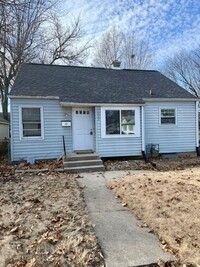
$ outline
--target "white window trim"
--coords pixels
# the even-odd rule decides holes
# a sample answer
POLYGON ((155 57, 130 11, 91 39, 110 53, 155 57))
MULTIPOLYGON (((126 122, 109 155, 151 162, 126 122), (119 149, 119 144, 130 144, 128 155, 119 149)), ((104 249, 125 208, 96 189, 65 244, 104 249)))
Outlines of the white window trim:
MULTIPOLYGON (((140 127, 141 129, 140 120, 140 107, 111 107, 107 106, 109 107, 101 107, 101 137, 104 138, 131 138, 140 137, 140 127), (124 110, 134 110, 135 112, 135 122, 136 130, 134 134, 127 135, 119 134, 113 135, 115 134, 109 135, 107 135, 106 132, 106 126, 105 111, 107 110, 115 110, 119 111, 124 110)), ((120 120, 121 122, 121 118, 120 116, 120 120)))
POLYGON ((159 110, 159 125, 162 127, 171 127, 169 126, 173 127, 177 126, 177 107, 171 107, 167 106, 169 107, 160 107, 159 110), (162 124, 161 121, 161 110, 163 109, 171 109, 175 110, 175 124, 171 123, 162 124))
POLYGON ((44 123, 43 110, 43 106, 35 105, 21 105, 23 106, 19 106, 19 128, 20 136, 20 140, 43 140, 44 138, 44 123), (23 135, 22 117, 22 116, 22 108, 40 108, 41 122, 41 136, 25 137, 23 135))

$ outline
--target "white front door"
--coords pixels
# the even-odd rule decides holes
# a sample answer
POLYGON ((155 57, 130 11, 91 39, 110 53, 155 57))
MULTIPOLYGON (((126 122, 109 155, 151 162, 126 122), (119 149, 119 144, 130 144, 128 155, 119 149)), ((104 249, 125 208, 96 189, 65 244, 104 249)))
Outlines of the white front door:
POLYGON ((73 117, 72 121, 73 125, 73 147, 75 151, 80 150, 93 150, 94 146, 94 135, 93 137, 94 131, 94 120, 93 116, 94 116, 92 108, 73 108, 73 117))

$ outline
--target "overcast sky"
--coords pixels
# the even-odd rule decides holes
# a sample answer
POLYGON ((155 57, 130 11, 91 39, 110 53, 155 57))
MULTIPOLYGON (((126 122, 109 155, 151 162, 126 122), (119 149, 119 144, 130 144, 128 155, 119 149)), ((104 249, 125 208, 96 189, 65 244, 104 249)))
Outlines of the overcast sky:
POLYGON ((155 61, 154 68, 160 68, 167 57, 183 48, 185 48, 189 50, 197 47, 200 42, 200 0, 66 0, 64 5, 71 16, 76 16, 80 14, 82 27, 87 38, 95 38, 99 36, 110 27, 114 26, 114 25, 126 31, 132 31, 142 38, 149 42, 150 48, 155 55, 155 61))

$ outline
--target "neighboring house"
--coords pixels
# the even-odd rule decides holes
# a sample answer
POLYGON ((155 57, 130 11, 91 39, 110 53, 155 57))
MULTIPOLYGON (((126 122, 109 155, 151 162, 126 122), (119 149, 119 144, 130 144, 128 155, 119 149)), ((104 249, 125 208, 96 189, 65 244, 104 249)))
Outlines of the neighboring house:
POLYGON ((0 142, 6 138, 7 140, 9 137, 9 122, 4 119, 1 117, 0 118, 0 142))
POLYGON ((82 150, 94 150, 102 157, 136 156, 141 154, 149 144, 159 144, 159 153, 195 152, 198 145, 198 99, 157 71, 137 70, 120 70, 86 67, 31 64, 22 64, 10 94, 11 118, 11 157, 12 161, 25 160, 29 157, 37 159, 59 158, 63 153, 63 135, 67 153, 82 150))

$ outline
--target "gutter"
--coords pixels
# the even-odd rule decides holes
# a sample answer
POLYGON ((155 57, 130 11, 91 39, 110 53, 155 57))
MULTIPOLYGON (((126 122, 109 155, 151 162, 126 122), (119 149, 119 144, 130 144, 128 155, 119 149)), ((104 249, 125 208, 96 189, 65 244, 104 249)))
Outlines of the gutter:
POLYGON ((148 102, 161 102, 161 101, 165 102, 169 102, 173 101, 174 103, 174 101, 181 102, 186 102, 197 101, 197 98, 143 98, 143 101, 148 102))
POLYGON ((134 104, 118 103, 83 103, 67 102, 60 102, 61 106, 66 107, 70 106, 75 107, 79 107, 77 106, 84 107, 82 106, 89 107, 93 107, 98 106, 103 107, 101 106, 109 107, 107 106, 111 107, 113 106, 114 107, 126 107, 143 106, 146 104, 142 103, 134 104))
POLYGON ((21 96, 9 95, 7 96, 11 99, 48 99, 52 100, 51 99, 55 100, 59 100, 59 97, 57 96, 21 96))

